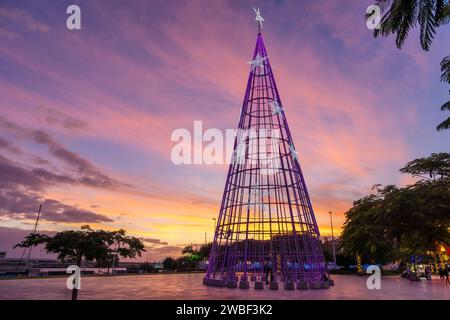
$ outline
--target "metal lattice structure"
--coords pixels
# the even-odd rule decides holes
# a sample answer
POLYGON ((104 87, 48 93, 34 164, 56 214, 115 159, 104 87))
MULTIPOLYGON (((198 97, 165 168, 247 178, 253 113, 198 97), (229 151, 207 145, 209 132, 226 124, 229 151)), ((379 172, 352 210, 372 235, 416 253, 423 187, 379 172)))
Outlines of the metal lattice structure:
POLYGON ((264 289, 264 283, 270 283, 270 289, 278 289, 278 282, 283 282, 285 289, 293 289, 295 284, 300 289, 328 287, 324 258, 319 238, 319 231, 286 117, 262 36, 261 31, 258 35, 246 91, 240 116, 237 137, 235 141, 233 157, 228 173, 207 271, 204 281, 204 285, 247 289, 253 281, 255 289, 264 289))

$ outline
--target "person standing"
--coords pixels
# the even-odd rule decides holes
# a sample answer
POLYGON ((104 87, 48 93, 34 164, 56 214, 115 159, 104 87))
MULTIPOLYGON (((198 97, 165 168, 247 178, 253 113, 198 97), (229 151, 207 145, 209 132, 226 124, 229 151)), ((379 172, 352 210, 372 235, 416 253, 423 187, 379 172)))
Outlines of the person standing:
POLYGON ((269 272, 270 272, 269 268, 269 264, 266 262, 265 261, 264 268, 264 272, 265 276, 266 284, 269 284, 269 272))
POLYGON ((450 284, 449 273, 448 269, 447 267, 444 271, 444 276, 446 281, 446 285, 450 284))
POLYGON ((444 280, 445 279, 444 275, 444 271, 442 267, 440 267, 438 273, 439 271, 440 280, 444 280))
POLYGON ((408 265, 406 272, 407 276, 406 274, 406 278, 410 280, 411 282, 412 280, 412 272, 410 267, 408 265))
POLYGON ((427 280, 431 280, 431 268, 428 266, 426 266, 425 269, 425 276, 427 280))

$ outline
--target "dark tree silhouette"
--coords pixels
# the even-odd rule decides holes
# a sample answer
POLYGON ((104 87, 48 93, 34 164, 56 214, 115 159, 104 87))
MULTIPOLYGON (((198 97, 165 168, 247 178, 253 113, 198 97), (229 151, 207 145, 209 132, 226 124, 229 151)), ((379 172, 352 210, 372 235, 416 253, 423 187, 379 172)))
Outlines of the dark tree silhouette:
MULTIPOLYGON (((125 230, 112 231, 96 230, 91 229, 89 225, 81 226, 81 230, 77 231, 72 230, 59 232, 52 237, 42 234, 32 233, 25 237, 23 241, 14 247, 31 247, 43 244, 45 249, 49 253, 57 253, 60 260, 74 262, 77 266, 81 267, 83 260, 88 262, 93 261, 102 262, 110 260, 112 256, 134 258, 141 255, 145 250, 144 245, 140 240, 134 237, 127 236, 125 230)), ((76 300, 78 295, 78 289, 74 288, 72 291, 72 300, 76 300)))
POLYGON ((400 171, 418 176, 424 174, 430 175, 431 179, 427 177, 412 185, 402 188, 395 186, 375 186, 376 193, 354 202, 353 207, 345 213, 346 219, 341 238, 341 244, 346 255, 355 257, 358 253, 365 262, 376 263, 382 263, 408 259, 415 255, 424 255, 431 251, 435 251, 438 245, 450 243, 450 234, 448 230, 450 223, 450 187, 449 164, 450 154, 434 154, 429 157, 412 161, 400 171))

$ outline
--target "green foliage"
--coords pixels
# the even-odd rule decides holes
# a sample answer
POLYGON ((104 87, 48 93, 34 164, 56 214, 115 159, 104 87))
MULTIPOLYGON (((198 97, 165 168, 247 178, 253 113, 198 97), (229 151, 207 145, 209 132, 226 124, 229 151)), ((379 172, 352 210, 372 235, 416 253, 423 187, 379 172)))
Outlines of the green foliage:
POLYGON ((409 174, 423 178, 427 178, 428 177, 433 179, 438 178, 443 178, 445 177, 450 178, 450 153, 432 153, 430 157, 424 158, 420 158, 412 161, 408 163, 404 168, 400 169, 400 172, 409 174))
POLYGON ((445 103, 441 106, 441 111, 448 111, 446 110, 450 111, 450 101, 449 101, 445 103))
POLYGON ((442 71, 441 77, 441 81, 444 82, 450 83, 450 56, 448 56, 444 58, 441 63, 441 73, 442 71))
MULTIPOLYGON (((396 46, 401 50, 409 34, 410 30, 418 25, 420 26, 420 40, 421 46, 425 51, 429 51, 438 27, 442 26, 450 22, 450 0, 378 0, 376 4, 380 7, 384 14, 381 20, 380 28, 374 31, 374 37, 383 36, 396 35, 396 46)), ((450 56, 448 56, 441 61, 441 69, 442 73, 441 78, 442 82, 450 83, 450 56)), ((437 126, 437 131, 441 131, 446 129, 450 129, 450 117, 437 126)), ((442 110, 449 110, 449 102, 443 105, 442 110)))
POLYGON ((192 246, 185 247, 182 251, 183 256, 178 259, 178 270, 183 271, 189 271, 198 269, 198 264, 203 261, 207 260, 210 254, 212 246, 212 243, 208 243, 200 246, 199 250, 194 250, 192 246))
POLYGON ((96 260, 96 267, 100 268, 104 268, 117 267, 120 260, 119 259, 115 254, 111 253, 110 253, 105 256, 97 259, 96 260))
POLYGON ((438 243, 450 243, 450 234, 448 230, 450 223, 450 199, 449 154, 434 154, 429 157, 412 161, 400 171, 416 175, 424 173, 428 174, 434 179, 423 179, 412 185, 402 188, 394 186, 375 186, 375 193, 356 201, 351 209, 346 212, 346 219, 343 229, 341 245, 346 255, 355 257, 359 253, 363 263, 385 263, 405 259, 415 255, 422 255, 434 250, 438 243))
POLYGON ((197 270, 199 263, 208 259, 211 252, 212 242, 207 244, 201 245, 199 249, 195 250, 192 245, 187 246, 182 249, 183 256, 176 260, 168 256, 163 262, 164 268, 166 270, 190 271, 197 270))
POLYGON ((437 28, 449 22, 450 12, 449 0, 379 0, 376 4, 381 8, 384 13, 381 22, 380 29, 374 30, 374 36, 388 36, 392 34, 396 34, 396 47, 402 48, 409 34, 410 30, 419 24, 420 28, 420 42, 423 49, 429 51, 431 44, 436 33, 437 28))
POLYGON ((188 260, 197 261, 205 261, 209 256, 211 252, 212 244, 213 243, 209 243, 207 244, 201 245, 199 249, 198 250, 194 250, 192 246, 187 246, 182 250, 182 254, 185 255, 188 260))
POLYGON ((187 246, 182 249, 182 253, 183 255, 188 254, 193 254, 195 252, 192 245, 188 246, 187 246))
POLYGON ((198 252, 199 254, 202 258, 202 260, 207 260, 209 258, 212 248, 212 242, 206 244, 201 246, 198 252))
POLYGON ((139 269, 143 270, 146 273, 153 273, 157 272, 157 270, 153 264, 146 262, 139 266, 139 269))
MULTIPOLYGON (((450 56, 446 56, 441 63, 441 81, 444 82, 450 83, 450 56)), ((438 125, 436 129, 439 131, 450 129, 450 117, 448 117, 448 118, 438 125)), ((442 105, 441 108, 442 111, 450 111, 450 101, 448 101, 442 105)), ((449 10, 450 12, 450 8, 449 6, 449 10)))
POLYGON ((420 26, 420 37, 421 45, 423 49, 428 51, 431 45, 433 39, 436 32, 436 27, 438 26, 437 21, 435 10, 436 10, 436 1, 420 0, 419 3, 419 10, 418 19, 420 26))
POLYGON ((168 257, 163 260, 163 266, 165 270, 176 270, 177 268, 177 261, 174 259, 170 257, 168 257))
POLYGON ((437 126, 436 130, 439 131, 450 129, 450 117, 449 117, 437 126))

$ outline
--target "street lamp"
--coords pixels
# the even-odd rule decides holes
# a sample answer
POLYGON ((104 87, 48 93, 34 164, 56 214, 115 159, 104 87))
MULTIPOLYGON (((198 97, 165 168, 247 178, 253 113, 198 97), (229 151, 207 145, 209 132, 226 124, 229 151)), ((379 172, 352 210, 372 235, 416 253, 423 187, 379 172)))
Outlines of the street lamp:
POLYGON ((213 222, 213 234, 212 232, 213 236, 213 242, 214 240, 215 233, 216 223, 217 219, 216 218, 212 218, 213 222))
POLYGON ((336 255, 335 246, 334 235, 333 224, 332 215, 332 211, 329 212, 330 216, 331 226, 332 240, 333 256, 335 266, 337 265, 336 260, 336 255))

